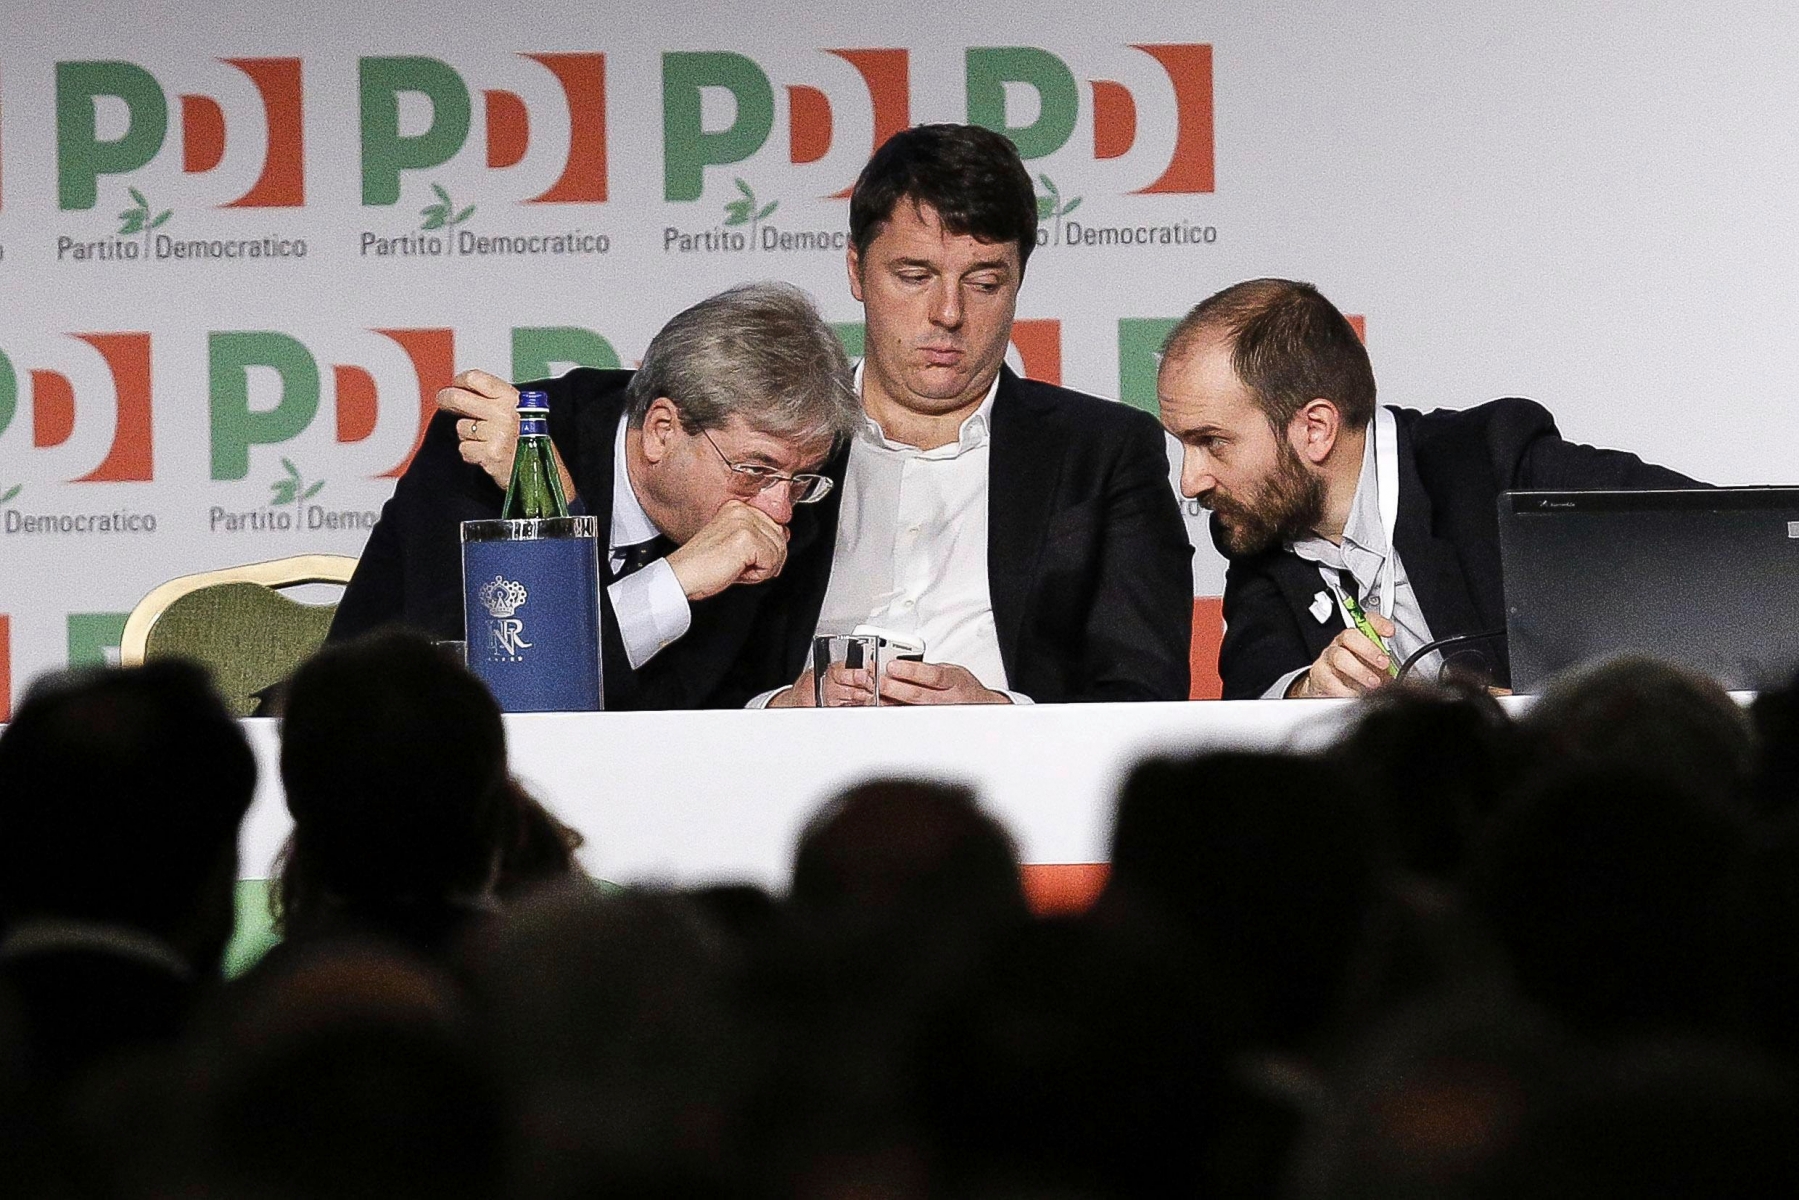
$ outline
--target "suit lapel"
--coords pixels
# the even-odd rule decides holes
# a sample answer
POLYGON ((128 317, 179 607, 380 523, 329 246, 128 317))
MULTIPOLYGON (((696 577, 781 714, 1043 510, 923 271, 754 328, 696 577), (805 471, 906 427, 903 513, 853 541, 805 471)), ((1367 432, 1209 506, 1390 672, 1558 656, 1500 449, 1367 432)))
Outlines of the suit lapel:
POLYGON ((1396 429, 1398 435, 1400 500, 1394 537, 1394 546, 1434 639, 1479 630, 1480 620, 1471 598, 1455 545, 1433 535, 1433 505, 1418 472, 1409 426, 1402 413, 1396 429))
POLYGON ((988 489, 988 561, 990 597, 1001 657, 1009 679, 1017 683, 1017 648, 1025 614, 1036 585, 1041 551, 1064 466, 1063 447, 1047 427, 1048 414, 1037 404, 1008 367, 1002 367, 992 415, 988 489))

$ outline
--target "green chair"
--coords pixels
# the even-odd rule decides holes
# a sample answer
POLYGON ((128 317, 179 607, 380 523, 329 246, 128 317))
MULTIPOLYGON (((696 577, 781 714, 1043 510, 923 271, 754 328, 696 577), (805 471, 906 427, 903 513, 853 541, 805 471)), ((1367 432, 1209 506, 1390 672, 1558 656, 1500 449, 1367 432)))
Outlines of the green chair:
POLYGON ((356 565, 355 557, 320 554, 299 556, 179 577, 152 590, 128 616, 119 653, 122 665, 138 665, 151 658, 182 656, 199 662, 211 671, 216 687, 237 716, 256 715, 263 691, 284 680, 324 642, 336 604, 303 604, 283 595, 277 589, 315 583, 347 583, 356 565))

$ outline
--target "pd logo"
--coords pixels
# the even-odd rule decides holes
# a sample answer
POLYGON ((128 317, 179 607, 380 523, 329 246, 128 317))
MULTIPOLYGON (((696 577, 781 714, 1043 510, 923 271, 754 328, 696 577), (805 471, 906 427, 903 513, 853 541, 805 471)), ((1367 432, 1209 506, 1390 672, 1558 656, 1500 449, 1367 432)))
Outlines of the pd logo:
MULTIPOLYGON (((555 182, 525 203, 598 203, 608 199, 604 54, 596 53, 530 53, 517 56, 534 64, 548 76, 526 77, 522 85, 539 94, 535 106, 513 89, 489 88, 480 91, 485 167, 505 170, 523 164, 534 142, 566 125, 566 146, 555 182), (549 112, 553 100, 541 85, 552 80, 556 85, 565 111, 549 112)), ((362 57, 359 68, 360 88, 362 205, 391 206, 399 202, 403 175, 444 166, 465 149, 474 122, 474 96, 461 74, 440 59, 415 57, 362 57)))
MULTIPOLYGON (((665 52, 663 58, 665 198, 670 201, 697 201, 704 191, 704 168, 742 162, 761 150, 771 137, 775 122, 775 96, 770 78, 760 65, 740 53, 718 52, 665 52), (708 130, 704 101, 707 88, 730 94, 735 111, 729 125, 708 130)), ((910 126, 909 51, 902 49, 837 49, 822 51, 846 64, 865 90, 873 129, 869 153, 893 134, 910 126)), ((847 102, 840 93, 837 109, 824 89, 807 82, 785 85, 789 122, 787 155, 791 164, 819 163, 833 148, 836 120, 847 102)), ((849 178, 860 168, 860 155, 849 178)), ((836 195, 848 196, 848 186, 836 195)))
MULTIPOLYGON (((361 364, 325 364, 295 336, 279 331, 214 331, 208 335, 210 422, 210 478, 216 481, 240 480, 249 476, 251 448, 289 443, 311 427, 319 415, 327 370, 330 378, 334 443, 347 446, 368 442, 376 431, 384 399, 373 369, 361 364), (255 376, 275 385, 253 395, 255 376)), ((368 330, 402 352, 415 384, 397 399, 387 398, 415 416, 404 456, 375 477, 396 478, 406 470, 436 410, 435 395, 454 376, 455 340, 450 328, 368 330)), ((607 339, 590 330, 566 326, 517 328, 512 331, 512 363, 515 379, 542 378, 568 365, 618 368, 619 358, 607 339)))
MULTIPOLYGON (((288 443, 311 426, 320 409, 322 374, 318 360, 298 338, 276 331, 214 331, 208 337, 211 464, 212 480, 240 480, 249 474, 251 447, 288 443), (273 400, 252 404, 252 371, 272 377, 277 383, 273 400)), ((403 401, 417 413, 416 431, 403 458, 378 477, 398 477, 412 458, 435 409, 434 392, 454 375, 454 336, 450 329, 379 329, 370 331, 397 345, 409 362, 417 382, 416 394, 403 401)), ((363 365, 330 365, 334 392, 335 442, 346 445, 364 442, 375 432, 380 403, 374 375, 363 365)))
MULTIPOLYGON (((1179 194, 1211 192, 1214 186, 1214 147, 1212 47, 1204 44, 1143 44, 1098 62, 1091 73, 1125 77, 1079 79, 1063 58, 1036 47, 972 47, 964 51, 966 120, 1008 135, 1026 159, 1046 158, 1071 145, 1084 113, 1090 118, 1092 161, 1124 160, 1148 180, 1137 192, 1179 194)), ((740 163, 763 151, 775 131, 777 97, 768 70, 740 53, 717 51, 664 53, 663 76, 665 200, 690 202, 703 196, 706 168, 740 163), (706 111, 708 91, 730 98, 728 121, 706 111)), ((837 122, 846 113, 872 112, 870 150, 910 124, 909 51, 902 49, 823 50, 854 70, 867 102, 838 83, 832 91, 806 82, 785 85, 788 119, 787 160, 796 166, 820 161, 834 148, 837 122)), ((848 170, 852 178, 863 162, 859 155, 848 170)))
MULTIPOLYGON (((171 102, 161 83, 144 68, 124 60, 58 62, 56 68, 57 171, 60 210, 88 210, 96 205, 100 177, 130 175, 154 161, 165 150, 171 123, 171 102)), ((219 205, 228 208, 298 207, 304 204, 303 94, 301 61, 297 58, 231 58, 217 60, 247 79, 260 104, 237 97, 227 101, 208 94, 178 94, 182 173, 200 175, 216 170, 225 159, 228 144, 262 137, 265 149, 260 171, 246 192, 219 205)), ((241 89, 221 79, 221 86, 235 96, 241 89)))
MULTIPOLYGON (((1026 160, 1053 156, 1073 141, 1086 95, 1091 122, 1091 151, 1094 161, 1122 159, 1138 147, 1140 130, 1156 82, 1140 58, 1106 64, 1131 70, 1136 86, 1115 79, 1089 78, 1084 90, 1070 66, 1059 56, 1035 47, 981 47, 965 51, 967 120, 1007 135, 1026 160), (1012 100, 1023 94, 1033 95, 1036 109, 1031 119, 1015 123, 1012 100)), ((1172 145, 1165 164, 1150 182, 1134 191, 1139 194, 1188 194, 1213 192, 1215 180, 1212 46, 1204 44, 1142 44, 1129 46, 1159 67, 1172 91, 1172 104, 1158 103, 1164 140, 1172 145)))
MULTIPOLYGON (((112 428, 105 455, 94 468, 74 478, 74 482, 149 482, 153 476, 151 341, 149 333, 84 333, 68 335, 95 353, 112 381, 112 428)), ((71 442, 80 424, 78 414, 101 413, 107 406, 93 380, 92 358, 77 365, 84 389, 78 389, 67 370, 31 367, 27 372, 32 447, 51 450, 71 442), (84 393, 78 406, 78 390, 84 393)), ((0 351, 0 435, 4 435, 18 413, 21 391, 19 374, 5 353, 0 351)), ((0 480, 1 491, 14 480, 0 480)))

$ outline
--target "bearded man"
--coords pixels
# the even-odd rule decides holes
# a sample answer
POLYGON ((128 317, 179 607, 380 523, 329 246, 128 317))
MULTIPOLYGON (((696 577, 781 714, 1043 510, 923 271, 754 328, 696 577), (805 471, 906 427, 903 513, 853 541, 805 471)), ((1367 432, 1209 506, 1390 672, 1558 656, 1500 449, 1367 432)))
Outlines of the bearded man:
MULTIPOLYGON (((1309 283, 1259 278, 1234 285, 1201 302, 1169 333, 1157 381, 1162 425, 1184 445, 1181 491, 1211 509, 1213 541, 1230 561, 1222 609, 1227 627, 1218 662, 1226 699, 1356 695, 1390 682, 1399 664, 1435 641, 1505 628, 1496 500, 1504 490, 1609 490, 1685 488, 1703 485, 1630 454, 1567 442, 1542 405, 1511 397, 1465 410, 1423 412, 1376 405, 1375 380, 1366 350, 1347 319, 1309 283)), ((1447 663, 1437 650, 1423 655, 1416 668, 1432 679, 1448 667, 1468 665, 1490 686, 1510 684, 1503 635, 1475 639, 1454 649, 1473 661, 1447 663)))

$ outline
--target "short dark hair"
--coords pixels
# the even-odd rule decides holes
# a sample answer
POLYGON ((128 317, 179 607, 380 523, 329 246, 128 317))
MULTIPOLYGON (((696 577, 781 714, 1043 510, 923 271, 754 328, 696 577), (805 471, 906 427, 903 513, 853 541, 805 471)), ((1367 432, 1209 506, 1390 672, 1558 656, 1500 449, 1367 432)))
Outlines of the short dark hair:
POLYGON ((281 772, 294 829, 277 888, 284 930, 295 933, 315 927, 331 900, 357 917, 380 917, 400 906, 428 905, 477 893, 490 881, 508 832, 511 806, 504 730, 498 705, 482 683, 437 648, 413 634, 389 630, 327 647, 295 672, 282 728, 281 772))
POLYGON ((965 785, 890 777, 861 783, 832 799, 811 819, 800 838, 793 871, 792 899, 799 910, 816 914, 888 915, 981 923, 1025 916, 1026 909, 1015 849, 1005 829, 980 807, 975 793, 965 785))
POLYGON ((1013 143, 1002 135, 975 125, 933 124, 916 126, 893 135, 873 155, 860 174, 850 197, 850 236, 858 255, 864 255, 901 200, 933 208, 946 231, 988 242, 1017 242, 1021 272, 1035 246, 1038 220, 1036 195, 1030 177, 1013 143))
POLYGON ((1276 429, 1283 429, 1311 399, 1322 398, 1334 402, 1348 428, 1361 429, 1373 419, 1377 389, 1367 351, 1349 320, 1310 283, 1264 277, 1235 284, 1198 303, 1171 331, 1163 347, 1164 362, 1179 359, 1202 337, 1220 334, 1232 343, 1232 368, 1276 429))
POLYGON ((119 922, 167 934, 193 918, 235 846, 240 824, 250 804, 256 781, 256 762, 241 730, 197 664, 161 659, 136 668, 86 670, 34 685, 0 739, 0 920, 47 916, 119 922))

